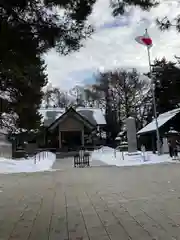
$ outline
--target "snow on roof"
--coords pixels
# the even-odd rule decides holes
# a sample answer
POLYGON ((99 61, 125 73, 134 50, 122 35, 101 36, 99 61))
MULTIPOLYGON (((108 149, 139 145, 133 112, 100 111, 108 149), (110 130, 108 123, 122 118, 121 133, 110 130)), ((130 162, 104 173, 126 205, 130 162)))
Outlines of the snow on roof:
POLYGON ((168 131, 168 133, 172 133, 176 134, 177 133, 178 135, 178 131, 177 131, 173 129, 172 129, 168 131))
MULTIPOLYGON (((105 125, 106 123, 106 121, 102 110, 98 108, 86 107, 77 107, 76 110, 77 112, 94 124, 101 125, 105 125)), ((65 108, 41 108, 39 111, 42 116, 42 120, 47 123, 44 125, 49 125, 62 115, 66 111, 65 108)))
POLYGON ((43 120, 48 118, 48 116, 47 112, 54 112, 56 115, 56 119, 64 113, 65 111, 65 109, 63 108, 57 108, 52 107, 48 108, 41 108, 39 111, 42 116, 43 120), (58 117, 57 116, 58 114, 58 117))
MULTIPOLYGON (((176 109, 175 109, 164 113, 159 115, 157 119, 158 123, 158 128, 160 128, 162 126, 171 119, 175 116, 180 112, 180 108, 176 109)), ((156 130, 156 126, 155 119, 152 119, 154 120, 139 131, 138 132, 137 134, 141 134, 149 132, 154 131, 156 130)))
POLYGON ((106 123, 105 117, 102 110, 100 108, 84 107, 85 108, 81 107, 77 107, 79 108, 76 108, 76 111, 83 115, 82 112, 83 110, 85 114, 84 115, 85 118, 87 116, 88 118, 88 115, 85 115, 89 112, 92 112, 93 113, 93 117, 97 125, 105 125, 106 123))
POLYGON ((121 140, 121 137, 118 136, 114 139, 117 140, 121 140))

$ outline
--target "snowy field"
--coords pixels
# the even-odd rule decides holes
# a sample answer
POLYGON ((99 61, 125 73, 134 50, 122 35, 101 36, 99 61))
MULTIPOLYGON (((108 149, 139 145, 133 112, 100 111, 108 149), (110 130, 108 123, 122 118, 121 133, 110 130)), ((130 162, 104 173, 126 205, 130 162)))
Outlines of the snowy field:
POLYGON ((0 173, 12 173, 29 172, 33 172, 46 171, 51 169, 53 164, 54 163, 56 159, 56 155, 50 152, 40 152, 42 153, 38 153, 35 157, 31 157, 26 159, 14 160, 10 159, 0 158, 0 173))
POLYGON ((151 164, 155 164, 165 162, 172 162, 172 160, 167 153, 160 156, 157 155, 150 152, 146 152, 143 154, 142 152, 138 152, 135 154, 130 155, 126 152, 123 153, 119 151, 115 151, 115 150, 109 147, 101 147, 103 148, 93 151, 91 157, 91 161, 96 160, 102 161, 103 162, 109 165, 122 166, 131 166, 138 165, 151 164))

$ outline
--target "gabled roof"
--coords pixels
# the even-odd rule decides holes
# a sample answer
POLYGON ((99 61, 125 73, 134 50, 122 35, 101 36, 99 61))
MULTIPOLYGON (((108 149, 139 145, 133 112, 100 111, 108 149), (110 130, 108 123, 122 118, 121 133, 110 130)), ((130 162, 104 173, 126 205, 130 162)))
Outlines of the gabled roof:
MULTIPOLYGON (((180 111, 180 108, 179 108, 172 110, 159 115, 157 119, 158 123, 158 128, 160 128, 161 127, 171 119, 177 115, 180 111)), ((156 126, 155 119, 153 119, 153 121, 140 130, 137 134, 143 134, 149 132, 155 131, 156 130, 156 126)))
POLYGON ((84 123, 83 124, 89 128, 93 129, 94 127, 95 129, 95 125, 93 124, 87 119, 77 112, 74 108, 70 107, 68 110, 61 115, 53 122, 52 122, 48 128, 49 129, 51 130, 57 127, 60 123, 61 122, 62 122, 68 115, 73 114, 71 115, 80 121, 84 123))
MULTIPOLYGON (((84 107, 78 107, 77 106, 76 111, 94 125, 106 125, 106 122, 105 117, 103 112, 100 108, 84 107)), ((45 126, 49 126, 57 119, 63 114, 66 112, 65 108, 55 108, 51 107, 53 108, 41 108, 39 111, 42 116, 42 121, 43 121, 45 126)))

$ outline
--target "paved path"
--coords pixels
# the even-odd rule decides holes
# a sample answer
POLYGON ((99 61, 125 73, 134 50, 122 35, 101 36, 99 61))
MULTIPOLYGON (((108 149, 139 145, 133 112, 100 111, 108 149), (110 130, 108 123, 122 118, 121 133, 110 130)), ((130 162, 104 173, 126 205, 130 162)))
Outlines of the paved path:
POLYGON ((162 164, 160 165, 118 168, 116 167, 74 169, 52 172, 28 174, 0 175, 0 240, 97 240, 163 240, 180 239, 180 164, 162 164))

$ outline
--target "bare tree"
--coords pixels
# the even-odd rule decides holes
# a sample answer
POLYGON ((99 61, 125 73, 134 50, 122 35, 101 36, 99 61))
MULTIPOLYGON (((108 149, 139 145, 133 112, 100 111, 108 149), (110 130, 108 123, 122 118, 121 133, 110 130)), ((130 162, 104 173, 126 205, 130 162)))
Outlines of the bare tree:
POLYGON ((44 105, 47 107, 51 107, 52 105, 51 106, 52 96, 52 86, 50 83, 44 91, 44 94, 42 102, 43 102, 43 106, 44 105))
POLYGON ((69 104, 68 98, 66 92, 63 91, 58 88, 53 88, 52 93, 52 101, 54 102, 54 106, 58 107, 63 108, 67 107, 69 104))
POLYGON ((104 108, 106 114, 107 128, 113 139, 115 138, 117 134, 120 130, 127 117, 131 116, 135 117, 137 123, 137 127, 140 128, 144 125, 147 117, 148 112, 151 107, 151 93, 149 83, 146 79, 139 74, 135 68, 131 71, 127 71, 123 69, 116 70, 98 74, 96 78, 96 83, 93 87, 95 90, 95 94, 91 91, 88 93, 92 99, 96 96, 98 96, 97 100, 102 108, 104 108))
POLYGON ((145 103, 147 99, 147 93, 149 90, 149 84, 146 79, 142 78, 142 76, 138 73, 136 69, 131 70, 133 71, 120 70, 116 70, 116 71, 112 73, 112 78, 111 83, 116 95, 116 101, 119 106, 119 110, 121 117, 123 121, 129 116, 133 116, 141 121, 140 118, 143 117, 142 112, 146 105, 145 103))
POLYGON ((62 89, 55 87, 51 87, 53 86, 49 85, 44 92, 44 96, 43 99, 44 105, 47 107, 51 107, 53 106, 57 107, 64 108, 68 106, 69 106, 70 102, 70 98, 69 100, 67 93, 66 92, 61 90, 62 89))

